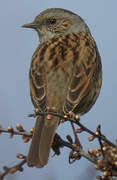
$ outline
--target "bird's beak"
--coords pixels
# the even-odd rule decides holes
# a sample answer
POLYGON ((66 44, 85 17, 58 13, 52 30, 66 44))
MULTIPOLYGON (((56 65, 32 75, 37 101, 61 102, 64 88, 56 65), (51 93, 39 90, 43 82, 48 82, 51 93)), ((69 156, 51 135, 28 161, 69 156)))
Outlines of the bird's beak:
POLYGON ((32 22, 33 23, 25 24, 21 27, 25 28, 29 28, 36 29, 38 26, 36 23, 32 22))

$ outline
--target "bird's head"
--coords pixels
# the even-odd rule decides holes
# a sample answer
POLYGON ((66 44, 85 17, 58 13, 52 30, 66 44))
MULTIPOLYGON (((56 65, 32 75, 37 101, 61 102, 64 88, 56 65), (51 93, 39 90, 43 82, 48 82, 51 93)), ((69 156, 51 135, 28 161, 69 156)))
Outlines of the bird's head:
POLYGON ((80 32, 88 30, 88 28, 87 26, 81 17, 74 13, 70 11, 64 9, 56 8, 51 8, 42 12, 37 16, 36 17, 32 23, 26 24, 21 27, 30 28, 31 28, 35 29, 38 33, 41 44, 42 43, 56 36, 63 35, 61 34, 66 34, 74 32, 80 32))

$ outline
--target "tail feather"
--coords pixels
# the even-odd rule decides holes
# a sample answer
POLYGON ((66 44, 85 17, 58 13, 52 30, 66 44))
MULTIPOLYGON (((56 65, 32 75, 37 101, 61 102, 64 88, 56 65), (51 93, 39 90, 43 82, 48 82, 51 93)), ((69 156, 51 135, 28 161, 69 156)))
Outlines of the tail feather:
POLYGON ((44 121, 45 117, 43 116, 39 116, 41 117, 38 117, 35 124, 34 131, 31 144, 29 150, 27 157, 27 162, 28 166, 36 166, 38 164, 39 160, 39 145, 41 137, 41 133, 44 125, 44 121))
POLYGON ((46 121, 44 116, 40 117, 38 117, 35 124, 34 134, 33 135, 32 140, 29 151, 27 158, 27 162, 28 166, 35 166, 39 168, 40 168, 47 164, 51 147, 52 145, 53 139, 55 135, 56 129, 58 125, 58 119, 54 119, 56 118, 50 120, 46 119, 46 121))
POLYGON ((40 163, 41 161, 42 165, 46 165, 48 163, 48 159, 49 157, 50 151, 54 137, 56 132, 56 128, 58 127, 58 119, 55 119, 55 117, 51 120, 46 120, 45 124, 41 133, 41 137, 39 147, 39 155, 40 163))

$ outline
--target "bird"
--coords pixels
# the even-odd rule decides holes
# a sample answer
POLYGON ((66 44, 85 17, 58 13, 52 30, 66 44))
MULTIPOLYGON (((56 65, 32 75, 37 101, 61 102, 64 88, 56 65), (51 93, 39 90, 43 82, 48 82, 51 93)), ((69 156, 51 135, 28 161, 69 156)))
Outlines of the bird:
MULTIPOLYGON (((90 31, 88 26, 85 22, 80 16, 69 10, 64 9, 60 8, 50 8, 43 11, 38 15, 36 17, 32 23, 25 24, 21 27, 35 29, 39 37, 40 42, 37 48, 32 57, 29 73, 30 94, 32 102, 35 108, 42 112, 47 112, 49 108, 55 107, 57 112, 67 116, 70 111, 81 116, 89 111, 95 103, 99 95, 102 83, 102 69, 101 58, 95 41, 90 31)), ((48 118, 45 114, 44 116, 38 116, 34 128, 34 132, 32 138, 32 140, 27 157, 27 162, 28 166, 40 168, 47 165, 52 144, 60 119, 57 117, 48 118)))

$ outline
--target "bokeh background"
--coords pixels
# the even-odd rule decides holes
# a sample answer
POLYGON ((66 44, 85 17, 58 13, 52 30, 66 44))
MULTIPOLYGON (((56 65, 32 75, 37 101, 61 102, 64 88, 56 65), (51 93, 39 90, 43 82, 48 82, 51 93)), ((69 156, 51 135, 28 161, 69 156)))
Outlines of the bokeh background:
MULTIPOLYGON (((66 8, 80 15, 86 22, 91 30, 92 34, 96 41, 102 58, 103 72, 103 83, 100 95, 95 105, 89 113, 81 117, 82 123, 92 130, 95 130, 97 125, 101 123, 103 133, 114 142, 117 137, 116 129, 117 125, 116 117, 117 107, 117 34, 117 0, 108 1, 106 0, 101 1, 87 0, 74 0, 70 1, 66 0, 49 0, 51 1, 43 0, 14 0, 10 1, 6 0, 0 0, 0 123, 5 128, 7 128, 9 124, 15 127, 17 123, 21 123, 27 131, 32 127, 33 127, 34 119, 30 119, 26 116, 34 110, 30 99, 28 74, 31 57, 39 42, 36 32, 35 31, 21 28, 21 25, 32 21, 36 15, 47 8, 56 7, 66 8)), ((83 158, 71 165, 68 164, 68 159, 69 149, 63 148, 60 157, 52 157, 53 151, 51 154, 49 162, 47 166, 41 169, 29 168, 25 165, 25 169, 23 173, 17 173, 13 175, 6 176, 6 180, 11 179, 23 180, 27 179, 32 180, 32 179, 47 180, 87 180, 96 179, 95 176, 98 172, 95 171, 92 164, 83 158)), ((19 161, 15 158, 16 153, 21 153, 26 154, 28 151, 29 143, 24 144, 20 136, 10 139, 7 134, 0 134, 0 171, 2 170, 2 166, 6 165, 10 166, 19 161)), ((60 126, 57 131, 65 139, 66 135, 72 133, 68 122, 60 126)), ((87 139, 89 135, 83 132, 80 137, 86 151, 90 147, 96 147, 97 142, 88 143, 87 139)))

